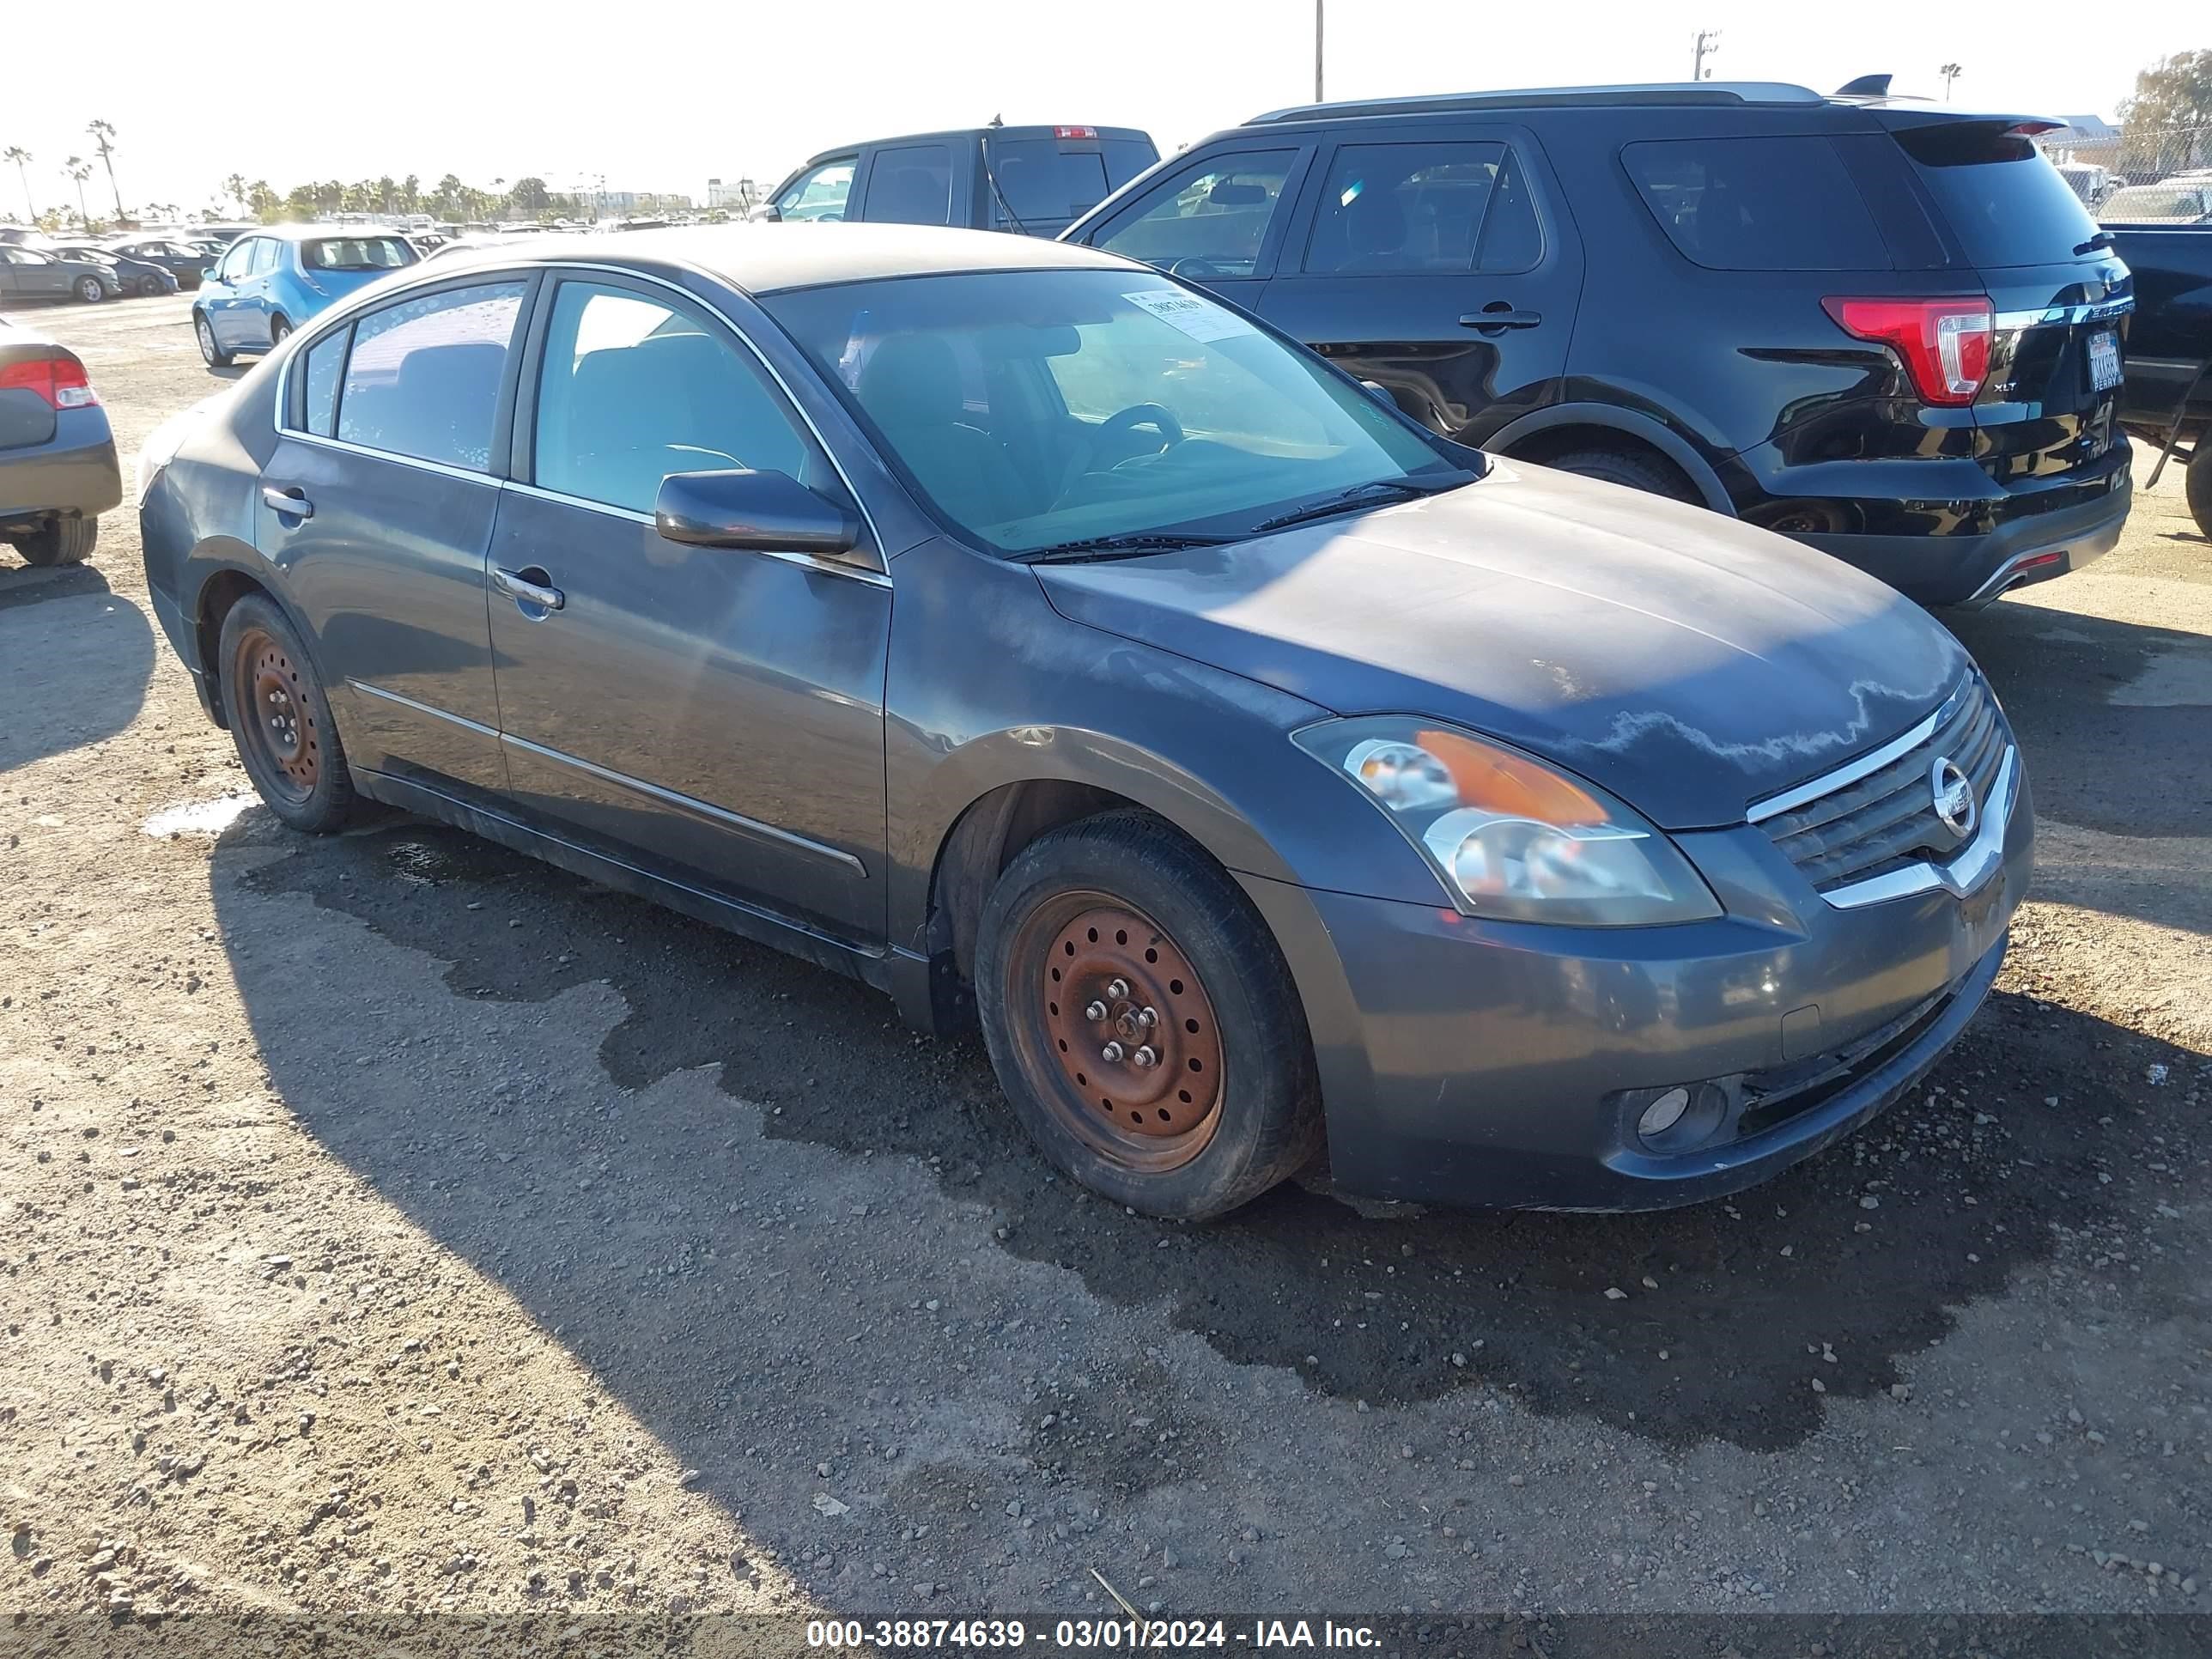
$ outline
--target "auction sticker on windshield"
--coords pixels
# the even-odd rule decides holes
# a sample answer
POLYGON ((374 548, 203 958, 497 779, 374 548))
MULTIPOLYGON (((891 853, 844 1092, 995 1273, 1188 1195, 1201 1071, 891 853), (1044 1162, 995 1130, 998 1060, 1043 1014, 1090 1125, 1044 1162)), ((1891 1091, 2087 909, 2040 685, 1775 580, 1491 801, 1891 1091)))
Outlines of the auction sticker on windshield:
POLYGON ((1170 289, 1125 294, 1122 297, 1197 341, 1206 343, 1255 332, 1250 325, 1231 312, 1180 291, 1170 289))

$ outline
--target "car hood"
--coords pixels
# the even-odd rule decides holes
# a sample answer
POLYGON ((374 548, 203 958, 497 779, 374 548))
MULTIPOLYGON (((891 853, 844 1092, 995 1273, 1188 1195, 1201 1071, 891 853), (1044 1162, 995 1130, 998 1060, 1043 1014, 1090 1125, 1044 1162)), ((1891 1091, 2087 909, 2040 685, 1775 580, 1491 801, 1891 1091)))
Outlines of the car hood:
POLYGON ((1106 563, 1035 567, 1050 603, 1070 620, 1241 674, 1340 714, 1406 713, 1458 724, 1543 756, 1610 791, 1668 830, 1741 823, 1751 802, 1810 779, 1898 735, 1938 703, 1968 664, 1965 651, 1928 615, 1882 582, 1796 544, 1705 510, 1540 468, 1498 461, 1484 479, 1449 494, 1291 529, 1248 542, 1106 563))

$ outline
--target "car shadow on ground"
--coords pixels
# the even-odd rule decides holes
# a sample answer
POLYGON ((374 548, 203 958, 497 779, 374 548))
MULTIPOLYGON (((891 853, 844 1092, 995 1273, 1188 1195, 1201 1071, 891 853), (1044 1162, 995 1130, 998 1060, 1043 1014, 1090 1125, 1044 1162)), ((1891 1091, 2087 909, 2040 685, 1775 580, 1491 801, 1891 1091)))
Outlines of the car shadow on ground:
MULTIPOLYGON (((457 997, 537 1003, 603 980, 629 1008, 598 1050, 612 1084, 639 1090, 678 1069, 719 1065, 724 1091, 761 1107, 769 1137, 920 1162, 952 1197, 990 1206, 957 1249, 998 1249, 1075 1273, 1101 1298, 1152 1305, 1233 1362, 1290 1368, 1325 1395, 1380 1403, 1431 1399, 1474 1386, 1507 1393, 1540 1413, 1591 1418, 1671 1447, 1717 1439, 1760 1450, 1790 1446, 1818 1426, 1824 1401, 1904 1388, 1900 1361, 1945 1337, 1959 1312, 2074 1237, 2112 1226, 2102 1170, 2130 1169, 2179 1106, 2142 1080, 2153 1059, 2181 1074, 2190 1058, 2102 1020, 2001 992, 1928 1079, 1881 1121, 1816 1160, 1734 1200, 1648 1216, 1373 1212, 1297 1184, 1206 1228, 1155 1224, 1070 1188, 1023 1139, 975 1040, 931 1044, 896 1025, 885 1000, 858 985, 444 828, 406 819, 343 838, 304 842, 272 832, 258 813, 227 833, 213 883, 225 941, 276 1088, 311 1132, 432 1234, 498 1279, 693 1464, 722 1456, 712 1383, 748 1370, 744 1342, 708 1297, 670 1311, 683 1345, 626 1346, 603 1313, 635 1273, 599 1275, 580 1259, 578 1213, 542 1196, 528 1170, 564 1127, 510 1105, 424 1087, 393 1102, 396 1121, 367 1124, 297 1024, 313 1024, 325 993, 270 952, 270 896, 301 896, 440 959, 457 997)), ((654 1205, 635 1225, 741 1261, 752 1224, 724 1217, 716 1161, 693 1150, 702 1128, 630 1114, 623 1120, 623 1162, 655 1171, 654 1205)), ((583 1169, 596 1152, 581 1128, 576 1144, 550 1147, 556 1167, 583 1169)), ((824 1230, 819 1249, 858 1251, 854 1232, 824 1230)))
POLYGON ((114 592, 93 564, 41 568, 0 566, 0 774, 40 758, 110 737, 131 723, 143 702, 154 667, 154 632, 143 611, 114 592))
MULTIPOLYGON (((2002 601, 1980 611, 1937 613, 1985 670, 2020 738, 2039 818, 2135 843, 2116 863, 2140 871, 2169 868, 2178 861, 2156 843, 2202 839, 2212 817, 2212 745, 2203 741, 2212 692, 2212 641, 2202 635, 2002 601)), ((2165 925, 2212 931, 2212 917, 2180 915, 2168 883, 2126 878, 2127 869, 2072 868, 2052 856, 2047 833, 2033 890, 2038 896, 2165 925)))

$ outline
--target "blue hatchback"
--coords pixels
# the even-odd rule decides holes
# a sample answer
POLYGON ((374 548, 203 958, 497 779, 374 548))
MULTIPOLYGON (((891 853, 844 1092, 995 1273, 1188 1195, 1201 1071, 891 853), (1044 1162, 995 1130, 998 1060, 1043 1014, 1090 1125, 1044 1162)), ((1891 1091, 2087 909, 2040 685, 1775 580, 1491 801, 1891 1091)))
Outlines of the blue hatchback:
POLYGON ((201 352, 210 367, 228 367, 238 354, 265 352, 326 307, 391 271, 416 263, 420 256, 398 233, 312 226, 276 226, 239 238, 208 273, 193 301, 193 325, 201 352))

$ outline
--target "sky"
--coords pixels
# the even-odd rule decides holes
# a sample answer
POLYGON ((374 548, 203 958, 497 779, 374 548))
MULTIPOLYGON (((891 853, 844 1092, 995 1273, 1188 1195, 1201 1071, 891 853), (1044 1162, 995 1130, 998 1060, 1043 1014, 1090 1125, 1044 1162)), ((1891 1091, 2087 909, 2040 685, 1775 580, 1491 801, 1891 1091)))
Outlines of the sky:
MULTIPOLYGON (((557 191, 603 177, 607 188, 703 193, 708 177, 772 184, 816 149, 871 137, 990 120, 1133 125, 1149 131, 1165 154, 1257 112, 1312 97, 1314 0, 840 0, 837 4, 771 5, 757 0, 660 0, 634 9, 547 0, 527 5, 418 0, 271 6, 119 0, 86 8, 33 3, 12 8, 0 52, 37 72, 9 76, 0 106, 0 144, 31 149, 30 193, 42 208, 75 193, 61 164, 89 150, 85 123, 102 117, 118 128, 114 162, 125 202, 205 205, 232 172, 274 185, 416 173, 427 186, 450 170, 477 186, 536 174, 557 191)), ((1958 61, 1957 104, 2042 114, 2112 113, 2139 70, 2166 53, 2212 45, 2206 11, 2173 1, 2096 9, 2075 0, 2009 0, 2001 8, 1867 0, 1846 6, 1804 1, 1565 0, 1510 7, 1450 0, 1329 0, 1325 92, 1331 98, 1689 77, 1696 32, 1719 30, 1715 78, 1793 81, 1826 91, 1864 72, 1893 72, 1897 90, 1942 94, 1941 64, 1958 61)), ((0 211, 23 212, 20 180, 0 169, 0 211)), ((87 198, 111 200, 97 172, 87 198)))

